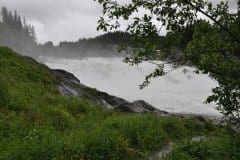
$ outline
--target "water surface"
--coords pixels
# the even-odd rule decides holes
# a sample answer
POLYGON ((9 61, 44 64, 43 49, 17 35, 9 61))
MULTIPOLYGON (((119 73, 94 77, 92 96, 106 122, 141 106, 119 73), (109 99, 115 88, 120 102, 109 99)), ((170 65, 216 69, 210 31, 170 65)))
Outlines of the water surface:
MULTIPOLYGON (((127 64, 123 63, 121 58, 96 58, 74 59, 62 59, 44 58, 44 63, 50 67, 56 69, 64 69, 72 73, 79 78, 82 83, 86 85, 108 93, 117 96, 124 98, 130 101, 140 100, 138 99, 144 100, 156 107, 162 110, 165 110, 169 112, 186 113, 216 115, 220 114, 215 109, 215 105, 204 104, 204 102, 209 95, 211 95, 211 89, 218 84, 206 75, 200 74, 196 74, 194 68, 185 66, 178 69, 162 77, 153 80, 151 84, 146 88, 142 90, 139 89, 139 85, 144 81, 145 76, 153 71, 155 66, 147 62, 140 65, 131 67, 127 64)), ((170 66, 166 66, 166 70, 170 70, 170 66)))

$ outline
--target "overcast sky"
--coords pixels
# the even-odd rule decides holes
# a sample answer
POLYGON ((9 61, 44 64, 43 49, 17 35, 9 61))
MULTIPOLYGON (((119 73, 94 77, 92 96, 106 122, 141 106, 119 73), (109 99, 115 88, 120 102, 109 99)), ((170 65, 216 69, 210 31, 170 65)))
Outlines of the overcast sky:
MULTIPOLYGON (((101 9, 96 1, 90 0, 0 0, 0 4, 12 10, 17 10, 21 16, 25 16, 27 21, 34 26, 36 30, 37 36, 39 42, 43 43, 50 40, 56 44, 60 41, 66 40, 69 41, 76 41, 80 38, 85 37, 93 37, 102 33, 96 32, 97 21, 101 13, 101 9)), ((236 8, 236 0, 230 0, 230 4, 232 8, 236 8)), ((120 0, 124 2, 130 0, 120 0)), ((212 0, 218 2, 221 0, 212 0)))
POLYGON ((16 10, 21 16, 25 16, 27 21, 35 27, 37 34, 38 41, 42 43, 50 40, 54 42, 55 44, 62 40, 75 41, 82 37, 93 37, 101 33, 96 32, 97 20, 101 14, 101 10, 99 6, 96 1, 90 0, 0 0, 0 5, 3 5, 12 10, 16 10))

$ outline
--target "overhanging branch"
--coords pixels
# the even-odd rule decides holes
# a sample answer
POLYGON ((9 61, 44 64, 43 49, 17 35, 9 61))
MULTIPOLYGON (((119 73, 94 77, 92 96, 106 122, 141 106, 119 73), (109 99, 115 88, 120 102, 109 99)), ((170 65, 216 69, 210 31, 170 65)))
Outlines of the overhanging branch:
POLYGON ((224 31, 228 33, 236 42, 240 44, 240 40, 231 32, 218 21, 212 17, 212 16, 208 14, 204 11, 198 7, 192 4, 191 1, 187 1, 188 4, 199 12, 201 13, 210 19, 215 23, 224 31))

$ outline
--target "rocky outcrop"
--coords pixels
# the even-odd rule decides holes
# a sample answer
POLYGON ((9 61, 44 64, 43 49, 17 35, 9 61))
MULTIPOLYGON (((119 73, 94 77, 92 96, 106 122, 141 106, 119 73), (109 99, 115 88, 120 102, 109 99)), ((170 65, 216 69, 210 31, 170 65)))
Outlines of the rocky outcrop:
POLYGON ((63 81, 72 83, 76 84, 80 84, 80 80, 73 75, 73 74, 68 72, 64 70, 57 69, 53 71, 55 72, 55 74, 63 80, 63 81))
POLYGON ((107 93, 99 91, 93 88, 88 87, 80 83, 80 81, 72 74, 66 71, 62 70, 52 70, 56 77, 57 77, 58 81, 57 86, 58 84, 58 89, 61 94, 65 96, 69 96, 83 98, 89 99, 91 101, 101 106, 103 106, 107 108, 112 109, 118 110, 123 112, 142 113, 155 113, 159 115, 163 115, 168 114, 168 112, 162 111, 157 109, 151 105, 144 101, 140 100, 132 102, 128 102, 127 100, 114 96, 110 95, 107 93))
POLYGON ((75 90, 70 88, 66 85, 64 83, 60 83, 62 84, 58 85, 58 90, 62 95, 76 97, 79 95, 75 90))
POLYGON ((65 96, 84 98, 89 100, 94 103, 106 108, 111 109, 117 110, 122 112, 139 113, 154 113, 158 115, 167 115, 181 118, 185 118, 196 119, 200 121, 205 121, 212 122, 218 124, 220 121, 220 117, 216 116, 200 115, 195 114, 177 113, 171 113, 171 114, 165 111, 160 110, 156 108, 150 104, 144 101, 140 100, 132 102, 130 102, 126 100, 109 94, 104 92, 99 91, 93 88, 88 87, 83 84, 72 74, 66 71, 62 70, 52 70, 53 74, 56 76, 57 80, 57 84, 59 93, 65 96))
POLYGON ((118 106, 117 109, 121 110, 119 111, 128 112, 138 112, 143 113, 148 112, 152 112, 156 109, 154 107, 146 102, 145 101, 139 100, 140 101, 135 101, 131 103, 124 103, 118 106))
POLYGON ((139 101, 135 101, 131 103, 124 103, 118 106, 117 109, 124 112, 128 112, 143 113, 147 113, 151 112, 162 115, 163 114, 168 114, 168 112, 159 110, 153 107, 153 106, 146 102, 142 100, 137 100, 139 101))
POLYGON ((130 102, 126 100, 109 94, 104 92, 99 91, 93 88, 88 87, 84 85, 72 74, 66 71, 62 70, 52 70, 53 74, 55 74, 56 77, 58 81, 57 86, 58 84, 58 89, 61 94, 65 96, 84 98, 90 100, 90 101, 99 105, 106 108, 111 109, 117 110, 122 112, 139 113, 154 113, 161 116, 164 115, 172 116, 182 118, 192 119, 196 119, 200 121, 208 122, 212 122, 217 124, 220 122, 221 118, 217 116, 201 115, 194 114, 178 113, 168 113, 168 112, 157 109, 155 107, 148 103, 144 101, 140 100, 132 102, 130 102))

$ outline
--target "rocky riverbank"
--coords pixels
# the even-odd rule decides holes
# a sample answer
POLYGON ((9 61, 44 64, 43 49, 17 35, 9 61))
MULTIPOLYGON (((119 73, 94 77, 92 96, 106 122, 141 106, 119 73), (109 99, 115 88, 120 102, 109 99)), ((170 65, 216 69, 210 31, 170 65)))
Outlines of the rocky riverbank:
POLYGON ((166 115, 179 117, 184 118, 195 118, 202 121, 211 121, 216 123, 220 122, 221 118, 222 117, 207 115, 188 114, 182 113, 171 113, 161 110, 160 110, 148 103, 142 100, 138 100, 133 102, 130 102, 122 98, 117 97, 104 92, 99 91, 93 88, 88 87, 81 83, 79 79, 71 73, 70 73, 66 71, 57 69, 58 70, 52 70, 53 74, 57 77, 58 81, 57 85, 60 93, 65 96, 84 98, 88 99, 93 102, 99 105, 107 108, 110 109, 118 110, 123 112, 140 113, 154 113, 160 116, 162 116, 166 115))
POLYGON ((159 115, 165 115, 169 114, 168 112, 160 110, 157 109, 145 101, 139 100, 132 102, 130 102, 124 99, 114 96, 110 95, 107 93, 99 91, 93 88, 88 87, 84 85, 72 74, 66 71, 62 70, 52 70, 55 75, 56 75, 58 80, 59 80, 57 84, 58 85, 58 89, 61 94, 65 96, 69 96, 83 98, 89 99, 91 101, 101 106, 107 107, 109 109, 113 109, 118 110, 123 112, 142 113, 155 113, 159 115))

